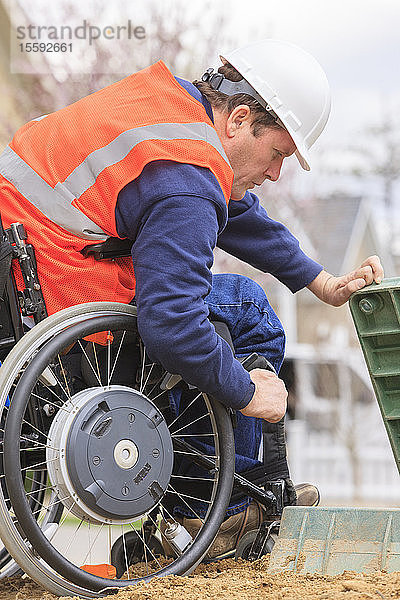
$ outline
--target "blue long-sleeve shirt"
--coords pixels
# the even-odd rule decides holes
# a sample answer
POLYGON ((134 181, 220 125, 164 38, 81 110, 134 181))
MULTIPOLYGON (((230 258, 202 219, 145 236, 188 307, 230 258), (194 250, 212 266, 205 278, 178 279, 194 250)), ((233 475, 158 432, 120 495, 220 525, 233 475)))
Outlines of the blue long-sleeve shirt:
MULTIPOLYGON (((254 194, 247 192, 241 201, 231 201, 228 208, 218 181, 209 169, 192 165, 165 161, 153 161, 146 166, 139 177, 123 188, 119 194, 116 210, 116 223, 119 236, 134 240, 132 254, 136 279, 136 301, 138 309, 138 328, 151 358, 161 363, 168 371, 181 374, 183 378, 233 408, 240 409, 247 405, 255 390, 248 373, 234 357, 228 344, 218 336, 208 320, 208 309, 204 299, 211 289, 213 250, 216 245, 237 257, 265 272, 270 272, 294 292, 310 283, 321 270, 321 266, 303 253, 296 238, 282 224, 270 219, 254 194)), ((190 83, 178 81, 199 100, 199 92, 190 83)), ((201 98, 209 115, 209 105, 201 98)))

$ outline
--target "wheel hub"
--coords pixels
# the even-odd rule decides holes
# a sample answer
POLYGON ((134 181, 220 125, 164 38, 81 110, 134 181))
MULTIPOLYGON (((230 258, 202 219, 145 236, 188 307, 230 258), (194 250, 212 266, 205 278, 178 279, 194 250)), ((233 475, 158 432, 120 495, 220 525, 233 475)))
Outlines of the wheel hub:
POLYGON ((61 500, 74 515, 92 522, 129 522, 152 509, 160 501, 166 490, 171 476, 173 463, 173 451, 171 437, 164 417, 151 401, 139 392, 128 387, 115 385, 104 388, 90 388, 75 395, 58 412, 49 431, 49 447, 46 452, 50 480, 61 500))
POLYGON ((114 459, 116 463, 119 467, 123 469, 127 469, 131 468, 135 466, 138 460, 139 455, 138 453, 138 449, 135 443, 128 439, 124 439, 119 441, 116 445, 114 449, 114 459))

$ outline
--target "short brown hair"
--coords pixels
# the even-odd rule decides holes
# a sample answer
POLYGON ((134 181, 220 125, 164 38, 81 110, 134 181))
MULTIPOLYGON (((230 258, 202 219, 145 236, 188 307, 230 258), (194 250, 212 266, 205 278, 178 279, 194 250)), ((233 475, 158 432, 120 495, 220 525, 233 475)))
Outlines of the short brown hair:
MULTIPOLYGON (((208 82, 195 80, 193 83, 206 99, 210 102, 211 106, 230 114, 239 105, 244 104, 250 107, 251 113, 253 120, 251 126, 252 133, 256 137, 262 133, 263 129, 268 128, 279 129, 283 128, 276 122, 274 115, 267 111, 256 99, 249 95, 242 93, 229 96, 211 87, 208 82)), ((233 81, 241 81, 243 77, 230 63, 226 62, 217 69, 226 79, 233 81)))

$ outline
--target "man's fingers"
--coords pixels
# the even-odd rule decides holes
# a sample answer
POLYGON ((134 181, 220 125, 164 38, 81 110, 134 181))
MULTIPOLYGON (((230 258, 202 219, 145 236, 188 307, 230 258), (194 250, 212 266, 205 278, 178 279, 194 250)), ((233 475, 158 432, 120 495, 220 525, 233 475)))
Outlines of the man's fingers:
MULTIPOLYGON (((339 287, 343 287, 347 286, 351 281, 357 281, 362 278, 368 286, 375 281, 379 284, 383 277, 383 269, 377 256, 378 264, 366 264, 368 260, 372 259, 374 257, 370 257, 370 259, 368 259, 357 269, 343 276, 339 285, 339 287)), ((353 291, 359 289, 364 286, 359 284, 353 291)))
POLYGON ((383 267, 380 260, 378 256, 374 255, 369 257, 362 263, 361 267, 370 266, 372 270, 373 274, 373 279, 376 283, 380 283, 384 276, 384 272, 383 267))
POLYGON ((346 287, 347 288, 346 293, 347 299, 349 298, 351 294, 360 289, 364 287, 368 283, 365 278, 363 278, 359 277, 351 281, 346 287))
POLYGON ((269 371, 261 369, 254 369, 250 371, 250 376, 255 385, 255 391, 253 396, 248 405, 241 410, 242 414, 248 416, 259 417, 271 422, 277 422, 284 416, 287 404, 287 391, 284 382, 275 374, 269 371))
POLYGON ((332 304, 335 306, 340 306, 347 302, 351 295, 356 291, 362 288, 367 284, 364 278, 355 278, 350 281, 346 284, 340 287, 337 291, 335 296, 336 296, 332 304))
POLYGON ((383 280, 384 272, 379 257, 374 255, 369 257, 362 263, 358 269, 344 275, 336 277, 323 270, 312 283, 308 287, 314 293, 325 302, 334 306, 340 306, 348 301, 352 293, 363 288, 366 285, 372 284, 374 281, 379 284, 383 280))
POLYGON ((364 280, 367 285, 371 284, 374 280, 374 274, 371 265, 367 265, 361 267, 355 271, 354 270, 352 279, 364 279, 364 280))
POLYGON ((279 379, 278 375, 274 372, 266 369, 259 368, 255 368, 250 371, 250 377, 255 374, 263 379, 273 378, 275 379, 279 379))

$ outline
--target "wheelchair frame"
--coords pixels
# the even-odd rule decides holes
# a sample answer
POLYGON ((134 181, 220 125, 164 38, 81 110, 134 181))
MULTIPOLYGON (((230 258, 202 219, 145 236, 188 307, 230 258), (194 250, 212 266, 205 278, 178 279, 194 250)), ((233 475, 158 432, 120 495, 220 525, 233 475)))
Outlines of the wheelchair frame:
MULTIPOLYGON (((153 365, 146 372, 146 351, 136 329, 136 307, 114 303, 91 303, 70 308, 48 317, 36 267, 35 255, 22 225, 17 223, 4 230, 0 222, 0 238, 5 255, 18 261, 25 287, 18 291, 9 258, 0 280, 0 358, 3 363, 0 373, 1 443, 0 479, 2 494, 0 500, 0 534, 5 546, 0 552, 0 567, 7 576, 13 558, 25 572, 54 594, 76 594, 88 598, 102 596, 110 590, 161 575, 189 573, 204 558, 221 525, 232 491, 255 499, 267 509, 268 520, 248 538, 242 555, 255 559, 270 548, 271 532, 276 531, 283 508, 283 481, 267 482, 265 489, 234 472, 233 414, 217 401, 184 384, 185 390, 200 399, 208 411, 211 432, 202 435, 214 435, 214 457, 207 456, 183 435, 172 435, 166 415, 170 407, 158 407, 156 399, 167 395, 181 381, 180 377, 162 370, 158 382, 154 383, 153 365), (134 404, 142 400, 145 412, 156 406, 159 421, 165 424, 161 450, 166 454, 169 447, 173 448, 174 465, 178 455, 189 455, 196 467, 207 473, 205 488, 212 482, 208 512, 198 535, 192 538, 168 511, 169 483, 160 486, 161 474, 150 492, 155 500, 146 505, 140 533, 124 534, 123 528, 135 513, 125 515, 116 498, 104 508, 96 499, 89 499, 82 482, 89 475, 79 473, 79 454, 66 445, 65 449, 74 457, 73 500, 68 503, 61 493, 69 490, 69 476, 60 474, 50 466, 54 459, 60 472, 66 469, 67 459, 60 460, 60 449, 53 455, 50 446, 74 429, 75 443, 83 450, 87 450, 76 422, 78 415, 87 410, 87 421, 96 419, 98 410, 110 390, 117 394, 125 394, 135 416, 134 404), (86 356, 81 340, 97 332, 108 331, 109 339, 116 329, 133 334, 142 362, 141 383, 129 388, 111 384, 113 372, 104 386, 100 376, 98 387, 87 387, 70 395, 63 360, 78 343, 86 356), (113 545, 110 562, 117 570, 117 579, 99 575, 99 570, 68 563, 52 545, 52 537, 61 526, 64 509, 90 523, 121 523, 122 534, 113 545), (153 559, 160 548, 160 537, 167 540, 175 553, 172 563, 143 576, 123 580, 121 570, 130 570, 129 561, 151 552, 153 559), (58 394, 62 377, 70 397, 63 402, 35 400, 36 386, 41 386, 43 399, 54 393, 52 383, 58 394), (28 485, 26 476, 45 452, 47 456, 28 485), (146 389, 147 381, 155 385, 157 393, 152 400, 146 389), (32 317, 36 325, 27 333, 23 318, 32 317), (67 405, 75 415, 66 423, 62 412, 67 405), (177 532, 166 537, 171 519, 177 532), (45 435, 45 443, 33 442, 35 436, 45 435), (168 528, 163 531, 160 525, 160 513, 168 528), (59 358, 61 369, 58 373, 54 356, 59 358), (53 495, 49 501, 47 497, 51 488, 53 495), (20 477, 14 474, 19 471, 26 474, 20 477), (89 395, 96 388, 95 398, 89 395), (46 484, 50 475, 51 486, 46 484)), ((128 244, 110 240, 85 249, 101 260, 127 255, 128 244)), ((216 331, 232 344, 226 326, 215 323, 216 331)), ((249 370, 258 357, 254 353, 242 363, 249 370)), ((182 492, 180 498, 189 506, 191 496, 182 492)), ((120 409, 116 406, 108 410, 115 420, 120 409)), ((143 468, 137 476, 139 483, 147 476, 143 468)), ((107 348, 110 373, 110 348, 113 343, 109 341, 107 348)), ((179 477, 172 466, 168 477, 179 477)), ((175 417, 175 421, 190 407, 190 403, 175 417)), ((121 341, 114 365, 123 346, 121 341)), ((86 362, 80 350, 81 365, 86 362)), ((148 414, 143 423, 150 422, 148 414)))

